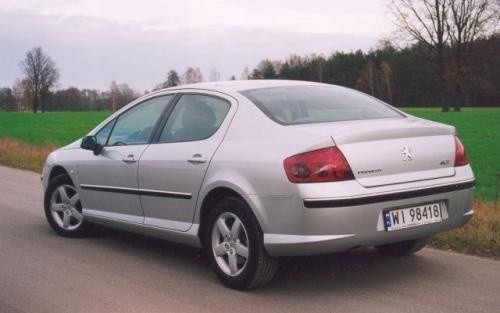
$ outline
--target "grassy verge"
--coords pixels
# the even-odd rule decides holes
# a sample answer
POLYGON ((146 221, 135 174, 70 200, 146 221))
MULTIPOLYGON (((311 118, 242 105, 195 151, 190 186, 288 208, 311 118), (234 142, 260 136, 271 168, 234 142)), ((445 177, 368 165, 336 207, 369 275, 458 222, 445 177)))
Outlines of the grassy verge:
POLYGON ((48 154, 56 148, 55 146, 36 146, 10 139, 0 139, 0 164, 12 167, 34 171, 41 173, 43 166, 48 154))
POLYGON ((500 258, 500 208, 493 203, 479 200, 476 200, 474 204, 475 216, 463 227, 436 235, 432 240, 431 245, 437 248, 456 251, 463 253, 500 258))

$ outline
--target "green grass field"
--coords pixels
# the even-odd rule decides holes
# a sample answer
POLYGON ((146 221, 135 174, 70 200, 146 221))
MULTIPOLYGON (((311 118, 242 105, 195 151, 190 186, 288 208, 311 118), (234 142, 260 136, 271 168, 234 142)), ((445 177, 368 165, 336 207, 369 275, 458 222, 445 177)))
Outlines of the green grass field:
POLYGON ((84 135, 112 113, 108 111, 91 111, 89 112, 49 112, 41 114, 36 114, 25 112, 20 113, 16 112, 0 112, 0 138, 10 138, 19 140, 33 145, 40 146, 49 145, 62 146, 72 142, 84 135))
POLYGON ((455 126, 457 130, 458 134, 465 146, 471 163, 476 176, 477 187, 477 191, 476 195, 488 201, 495 201, 496 194, 500 192, 500 182, 497 177, 500 173, 500 108, 466 108, 461 112, 454 112, 442 113, 439 109, 429 108, 424 109, 404 109, 410 114, 423 118, 455 126))
MULTIPOLYGON (((409 113, 424 118, 448 124, 455 126, 467 149, 471 163, 477 177, 477 195, 485 200, 494 201, 499 188, 496 175, 500 175, 500 108, 467 108, 462 112, 441 113, 438 108, 427 108, 423 109, 404 109, 409 113)), ((71 142, 84 135, 111 113, 104 110, 104 112, 50 112, 42 114, 0 112, 0 138, 12 138, 32 145, 41 146, 51 145, 56 146, 62 146, 71 142)))

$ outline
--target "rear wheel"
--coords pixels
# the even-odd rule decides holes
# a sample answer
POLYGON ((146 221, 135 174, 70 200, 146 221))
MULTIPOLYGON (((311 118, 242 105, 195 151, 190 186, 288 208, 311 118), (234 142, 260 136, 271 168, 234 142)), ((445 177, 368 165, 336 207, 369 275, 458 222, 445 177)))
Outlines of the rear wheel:
POLYGON ((426 244, 430 241, 430 236, 429 238, 425 238, 394 243, 378 246, 376 246, 377 250, 383 255, 393 257, 400 257, 410 255, 415 253, 419 251, 424 248, 426 244))
POLYGON ((62 236, 69 237, 80 237, 87 234, 88 230, 88 227, 84 220, 82 213, 82 208, 78 192, 71 180, 68 174, 64 174, 58 176, 51 180, 45 193, 44 206, 45 215, 49 224, 55 232, 62 236))
POLYGON ((273 278, 277 268, 277 260, 269 256, 263 245, 263 234, 257 221, 245 202, 237 197, 228 197, 217 202, 209 214, 204 236, 204 246, 213 269, 222 283, 231 288, 238 289, 248 289, 266 284, 273 278))

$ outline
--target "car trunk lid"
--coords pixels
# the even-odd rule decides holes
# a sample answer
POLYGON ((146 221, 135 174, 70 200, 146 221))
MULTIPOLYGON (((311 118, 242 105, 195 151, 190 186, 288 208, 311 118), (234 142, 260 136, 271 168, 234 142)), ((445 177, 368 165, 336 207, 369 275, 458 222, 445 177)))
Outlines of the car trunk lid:
POLYGON ((308 128, 309 131, 325 134, 329 134, 346 158, 351 168, 355 178, 360 184, 366 187, 371 187, 447 177, 455 175, 454 162, 455 146, 454 135, 455 131, 453 127, 416 118, 404 118, 340 122, 318 125, 308 128))

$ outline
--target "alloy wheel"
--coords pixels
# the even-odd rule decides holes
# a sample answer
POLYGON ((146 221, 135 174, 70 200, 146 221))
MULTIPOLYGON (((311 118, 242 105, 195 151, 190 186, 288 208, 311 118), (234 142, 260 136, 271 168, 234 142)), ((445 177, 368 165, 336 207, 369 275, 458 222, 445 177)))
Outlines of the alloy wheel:
POLYGON ((249 242, 246 229, 240 218, 234 214, 229 212, 224 212, 218 217, 213 225, 211 240, 212 251, 214 255, 217 264, 224 273, 230 276, 236 276, 240 275, 247 265, 249 257, 249 242))
POLYGON ((61 228, 68 231, 75 230, 82 224, 83 220, 82 210, 79 196, 77 190, 72 185, 64 184, 53 190, 50 200, 50 211, 53 218, 57 225, 61 228))

